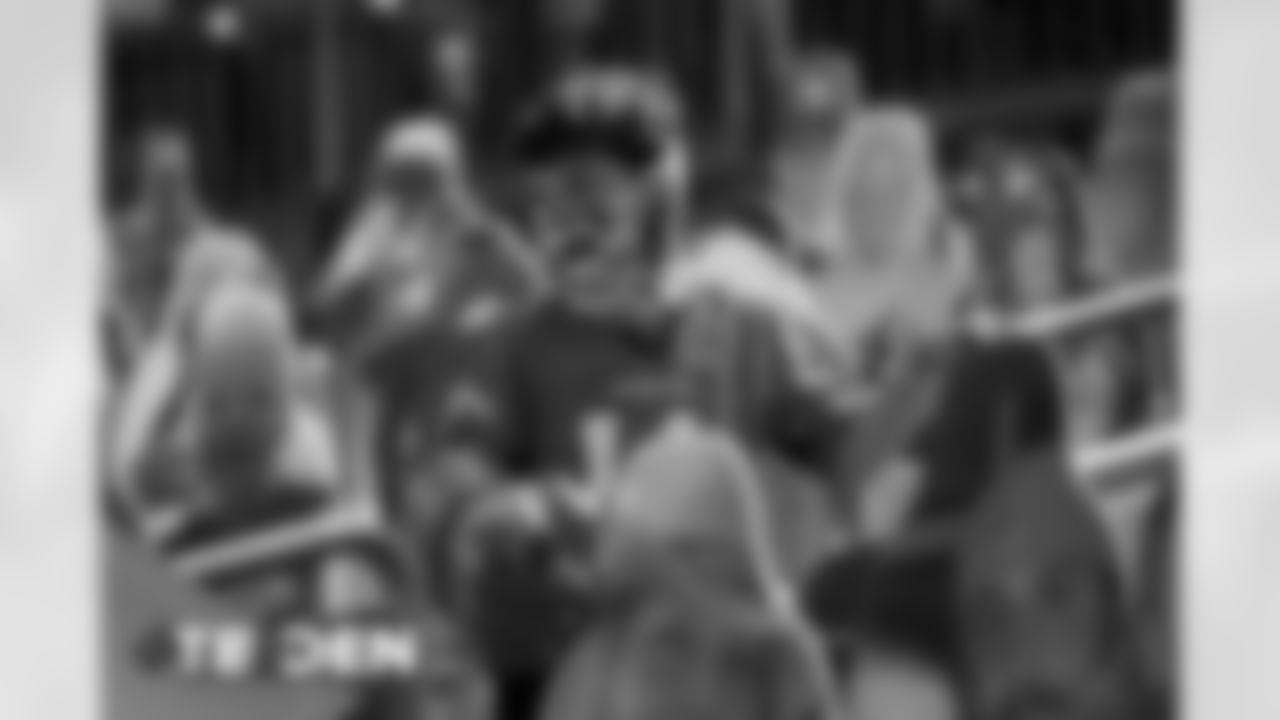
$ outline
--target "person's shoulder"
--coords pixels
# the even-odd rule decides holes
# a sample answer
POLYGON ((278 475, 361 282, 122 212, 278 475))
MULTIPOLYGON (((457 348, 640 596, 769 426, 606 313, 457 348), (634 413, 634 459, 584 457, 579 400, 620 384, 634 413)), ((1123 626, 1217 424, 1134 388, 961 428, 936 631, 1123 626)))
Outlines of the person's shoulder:
POLYGON ((680 303, 693 302, 710 294, 733 299, 738 305, 751 307, 768 314, 817 325, 825 325, 826 319, 815 289, 808 281, 802 270, 780 253, 749 235, 735 230, 717 230, 700 239, 696 248, 673 260, 663 279, 663 291, 669 302, 680 303))

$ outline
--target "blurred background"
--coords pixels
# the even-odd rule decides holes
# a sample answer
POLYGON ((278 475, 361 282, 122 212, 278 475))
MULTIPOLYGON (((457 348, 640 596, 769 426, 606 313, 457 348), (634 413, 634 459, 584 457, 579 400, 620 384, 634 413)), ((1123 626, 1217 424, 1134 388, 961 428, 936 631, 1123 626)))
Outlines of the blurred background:
POLYGON ((203 192, 214 208, 229 216, 251 218, 290 253, 309 255, 327 243, 328 218, 363 179, 364 160, 391 119, 416 109, 441 108, 470 116, 467 126, 478 159, 497 177, 504 132, 519 109, 556 69, 578 58, 625 59, 662 70, 677 83, 690 112, 702 174, 729 175, 726 169, 757 168, 779 138, 791 61, 798 53, 814 47, 839 50, 857 61, 862 93, 879 98, 902 98, 926 109, 940 126, 944 156, 958 156, 973 137, 1000 132, 1051 138, 1083 159, 1091 152, 1112 83, 1121 71, 1168 62, 1176 36, 1174 2, 1150 0, 574 0, 109 0, 105 53, 106 204, 117 209, 130 194, 128 155, 145 127, 158 124, 181 125, 193 138, 203 192))
MULTIPOLYGON (((1177 7, 1165 0, 108 0, 103 48, 103 211, 111 219, 125 214, 139 194, 136 164, 140 141, 156 127, 178 128, 191 146, 201 203, 216 217, 236 219, 264 240, 296 284, 306 285, 329 256, 367 181, 368 164, 388 127, 407 115, 430 110, 446 114, 465 136, 480 191, 496 208, 510 209, 512 171, 505 164, 509 131, 528 102, 567 67, 614 60, 651 69, 672 81, 689 116, 695 215, 743 204, 764 208, 785 237, 805 234, 806 203, 822 191, 819 167, 861 107, 896 102, 918 109, 934 126, 948 212, 976 241, 981 279, 998 305, 1052 350, 1066 395, 1076 471, 1116 539, 1122 561, 1162 631, 1169 629, 1176 511, 1180 386, 1175 175, 1177 7), (1030 169, 1033 190, 1017 190, 1019 173, 1030 169), (820 88, 807 100, 810 79, 820 88)), ((1173 651, 1153 640, 1154 665, 1173 678, 1173 651)))

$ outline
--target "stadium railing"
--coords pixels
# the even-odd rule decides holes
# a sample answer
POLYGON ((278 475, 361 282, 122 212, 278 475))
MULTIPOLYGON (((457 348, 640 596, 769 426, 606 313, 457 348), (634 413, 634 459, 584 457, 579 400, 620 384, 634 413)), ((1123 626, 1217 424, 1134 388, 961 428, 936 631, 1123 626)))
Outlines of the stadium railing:
MULTIPOLYGON (((1033 313, 1014 321, 1013 331, 1034 338, 1053 346, 1066 337, 1171 308, 1177 301, 1177 282, 1173 273, 1130 281, 1093 295, 1033 313)), ((1180 429, 1179 422, 1161 421, 1111 439, 1078 445, 1072 448, 1071 458, 1077 477, 1103 491, 1115 484, 1121 484, 1133 478, 1130 470, 1173 459, 1177 452, 1180 429)))

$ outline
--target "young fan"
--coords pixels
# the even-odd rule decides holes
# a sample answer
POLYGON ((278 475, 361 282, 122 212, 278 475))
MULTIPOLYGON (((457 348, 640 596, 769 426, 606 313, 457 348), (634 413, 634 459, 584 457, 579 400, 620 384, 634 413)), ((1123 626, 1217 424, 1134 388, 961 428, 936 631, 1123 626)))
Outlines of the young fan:
POLYGON ((535 204, 535 241, 550 270, 552 294, 513 325, 490 382, 477 390, 466 422, 460 424, 454 454, 468 456, 472 484, 497 488, 468 494, 473 512, 490 515, 483 524, 498 530, 473 535, 467 597, 473 627, 504 676, 513 717, 525 717, 539 705, 546 673, 589 619, 553 609, 577 604, 553 582, 538 583, 559 550, 556 518, 543 500, 563 487, 584 488, 603 481, 596 458, 602 455, 625 458, 677 417, 697 417, 743 442, 754 460, 770 466, 767 485, 803 484, 828 473, 846 429, 846 419, 821 382, 798 371, 788 350, 781 318, 731 296, 694 293, 676 303, 667 302, 661 290, 670 239, 663 203, 671 197, 660 170, 672 130, 646 79, 624 71, 598 70, 568 77, 532 115, 518 134, 517 153, 527 169, 535 204))

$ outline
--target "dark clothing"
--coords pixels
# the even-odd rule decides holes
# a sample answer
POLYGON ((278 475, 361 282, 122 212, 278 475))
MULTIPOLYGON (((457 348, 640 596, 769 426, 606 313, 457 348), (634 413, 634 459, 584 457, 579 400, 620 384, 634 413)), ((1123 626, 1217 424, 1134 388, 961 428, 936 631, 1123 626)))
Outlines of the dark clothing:
POLYGON ((381 477, 385 479, 391 508, 401 507, 399 500, 405 471, 430 454, 441 442, 441 415, 449 399, 448 395, 457 382, 468 380, 487 360, 492 341, 489 337, 463 335, 447 325, 433 323, 408 334, 379 354, 367 365, 366 374, 374 388, 380 408, 377 457, 381 477))
POLYGON ((525 672, 523 673, 508 673, 500 677, 497 688, 498 697, 495 720, 536 720, 540 717, 550 684, 550 672, 525 672))
MULTIPOLYGON (((966 345, 954 356, 935 412, 914 446, 927 483, 914 515, 913 527, 959 520, 971 513, 1010 456, 1042 451, 1062 444, 1062 402, 1048 356, 1037 347, 1018 342, 966 345)), ((807 606, 821 624, 853 635, 869 636, 952 670, 958 660, 957 634, 951 611, 955 565, 950 549, 901 557, 879 557, 860 548, 826 566, 807 590, 807 606)))
POLYGON ((917 556, 905 562, 882 558, 861 549, 841 556, 823 567, 806 589, 805 599, 807 610, 818 623, 835 637, 874 641, 931 662, 948 671, 957 668, 959 660, 958 635, 951 618, 949 599, 953 584, 954 564, 949 556, 938 554, 917 556))
MULTIPOLYGON (((787 370, 768 322, 749 311, 725 307, 723 318, 698 317, 699 311, 682 309, 650 323, 587 316, 551 302, 534 309, 513 328, 483 393, 488 405, 471 427, 458 430, 463 439, 493 461, 503 475, 529 483, 560 475, 581 479, 588 470, 586 427, 595 417, 612 416, 619 433, 617 450, 624 453, 642 443, 671 413, 688 410, 731 430, 755 448, 794 458, 816 444, 799 442, 794 435, 804 427, 815 437, 832 438, 838 435, 817 426, 817 419, 838 417, 824 410, 807 408, 825 404, 825 398, 784 379, 787 370)), ((485 599, 475 624, 483 627, 477 634, 491 638, 488 654, 502 672, 549 668, 588 617, 563 598, 551 597, 560 610, 549 610, 539 570, 549 558, 530 547, 530 555, 515 559, 530 575, 509 567, 489 568, 496 577, 478 593, 485 599)))
POLYGON ((492 453, 506 471, 516 475, 551 472, 574 473, 584 471, 584 425, 595 412, 614 413, 627 440, 635 440, 680 402, 670 360, 672 340, 668 327, 629 328, 612 321, 586 318, 552 305, 530 317, 527 325, 515 332, 492 391, 497 413, 492 453))
POLYGON ((922 465, 929 482, 915 514, 916 523, 956 517, 969 511, 999 470, 999 465, 1009 453, 1029 453, 1059 444, 1063 434, 1063 409, 1058 384, 1049 356, 1038 347, 1018 342, 966 345, 954 359, 936 414, 926 427, 915 447, 915 456, 922 465))
POLYGON ((816 470, 837 455, 834 449, 845 437, 845 422, 820 389, 801 386, 791 366, 773 319, 743 308, 719 307, 708 310, 719 315, 707 317, 700 306, 680 310, 650 324, 587 317, 550 303, 534 310, 512 333, 486 394, 492 405, 487 449, 506 471, 515 475, 582 471, 584 425, 594 413, 611 413, 619 420, 624 452, 675 411, 689 410, 734 433, 752 446, 809 470, 816 470))

